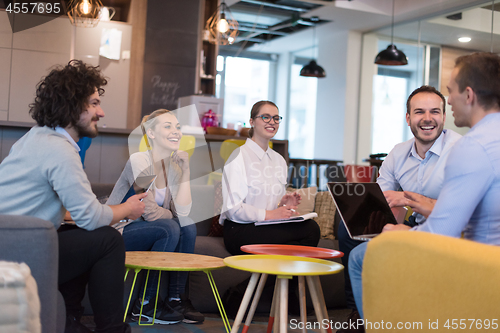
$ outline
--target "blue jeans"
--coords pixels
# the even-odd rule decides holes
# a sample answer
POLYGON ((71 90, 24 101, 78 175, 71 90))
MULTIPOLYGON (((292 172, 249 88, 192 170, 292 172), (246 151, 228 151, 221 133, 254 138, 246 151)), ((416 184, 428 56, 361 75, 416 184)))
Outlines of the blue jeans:
POLYGON ((341 259, 344 266, 345 293, 347 306, 350 309, 356 309, 356 305, 355 302, 352 288, 349 273, 349 259, 351 251, 359 245, 363 243, 362 241, 354 240, 350 237, 344 223, 340 222, 338 229, 337 236, 339 244, 339 250, 345 254, 341 259))
POLYGON ((349 259, 349 273, 353 292, 356 305, 361 318, 364 318, 363 314, 362 291, 362 275, 363 263, 368 242, 364 242, 353 249, 350 254, 349 259))
MULTIPOLYGON (((124 227, 123 236, 126 251, 146 251, 169 252, 193 253, 195 244, 196 234, 196 225, 189 218, 183 217, 183 227, 179 223, 179 219, 167 219, 157 220, 153 222, 142 221, 138 221, 131 223, 124 227), (191 223, 186 223, 185 219, 191 221, 191 223)), ((188 275, 188 272, 170 272, 169 277, 168 297, 172 297, 177 298, 184 293, 188 275)), ((146 291, 145 300, 154 299, 156 295, 158 279, 158 271, 151 271, 149 276, 148 285, 146 291)))

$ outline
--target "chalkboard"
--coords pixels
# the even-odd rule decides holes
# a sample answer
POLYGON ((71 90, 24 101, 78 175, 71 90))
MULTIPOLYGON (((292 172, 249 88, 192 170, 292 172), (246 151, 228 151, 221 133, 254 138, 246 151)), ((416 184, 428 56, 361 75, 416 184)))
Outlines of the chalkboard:
POLYGON ((196 75, 195 74, 195 68, 184 67, 153 63, 144 63, 144 70, 143 93, 142 112, 142 116, 149 114, 156 109, 163 108, 173 110, 177 108, 177 101, 179 97, 187 96, 193 94, 196 75))
POLYGON ((198 47, 200 39, 199 14, 201 2, 197 0, 149 0, 147 4, 148 8, 147 15, 143 82, 142 115, 146 115, 157 109, 162 108, 173 110, 177 107, 177 101, 179 97, 195 94, 196 70, 198 58, 198 47))

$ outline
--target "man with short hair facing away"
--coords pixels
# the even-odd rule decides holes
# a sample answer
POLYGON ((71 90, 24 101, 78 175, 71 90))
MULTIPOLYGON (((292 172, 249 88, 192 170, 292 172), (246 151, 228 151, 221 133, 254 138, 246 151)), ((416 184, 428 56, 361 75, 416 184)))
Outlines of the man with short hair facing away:
MULTIPOLYGON (((500 56, 490 53, 476 53, 457 58, 447 88, 449 92, 448 102, 452 107, 455 125, 459 127, 467 126, 471 128, 452 148, 445 167, 445 177, 443 187, 425 223, 412 228, 413 231, 422 231, 454 237, 463 237, 470 240, 493 245, 500 245, 500 165, 500 137, 498 133, 500 126, 500 56)), ((367 246, 363 244, 353 250, 349 263, 351 280, 357 307, 362 317, 362 293, 361 276, 364 256, 367 246)), ((384 232, 411 229, 404 225, 388 225, 384 226, 384 232)))
POLYGON ((123 240, 120 234, 109 225, 127 217, 135 220, 144 213, 144 204, 140 201, 145 195, 135 195, 122 204, 114 206, 101 205, 92 192, 88 178, 83 170, 76 143, 83 135, 92 138, 98 136, 97 123, 104 113, 100 105, 100 97, 107 82, 98 68, 87 65, 80 61, 72 60, 68 65, 54 69, 38 84, 34 103, 30 105, 30 114, 38 124, 13 145, 9 154, 0 165, 0 214, 33 216, 51 221, 58 230, 59 250, 59 288, 65 301, 67 316, 65 332, 92 332, 79 322, 83 310, 81 304, 87 284, 97 332, 115 333, 130 332, 130 326, 123 323, 123 284, 125 254, 123 240), (77 225, 73 227, 61 226, 66 207, 77 225))
MULTIPOLYGON (((444 167, 450 151, 453 146, 461 136, 451 130, 443 129, 446 117, 444 96, 434 87, 424 85, 411 93, 407 100, 407 106, 406 121, 415 137, 395 146, 384 160, 380 170, 380 175, 377 180, 391 208, 410 206, 403 190, 409 195, 418 196, 432 202, 437 198, 442 188, 444 177, 444 167)), ((348 318, 348 323, 356 323, 360 313, 357 312, 349 276, 349 262, 350 252, 357 246, 363 242, 351 239, 348 234, 345 225, 341 223, 338 230, 339 248, 344 254, 342 261, 344 265, 345 291, 347 304, 352 311, 348 318)), ((421 213, 418 205, 408 224, 413 225, 425 223, 425 217, 421 213)), ((336 332, 363 332, 363 327, 353 328, 351 324, 348 329, 341 329, 336 332)))

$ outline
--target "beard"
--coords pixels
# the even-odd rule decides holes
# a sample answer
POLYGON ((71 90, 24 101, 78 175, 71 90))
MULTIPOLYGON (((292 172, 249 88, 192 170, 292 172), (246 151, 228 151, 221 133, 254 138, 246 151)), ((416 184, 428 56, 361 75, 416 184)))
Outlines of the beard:
POLYGON ((90 123, 86 125, 79 123, 75 124, 75 128, 80 138, 85 137, 95 138, 98 134, 98 131, 97 124, 93 125, 91 125, 92 120, 93 121, 98 121, 100 117, 96 117, 92 118, 90 123))
POLYGON ((410 129, 416 140, 420 141, 422 143, 429 143, 435 141, 441 134, 443 130, 444 126, 444 122, 440 125, 438 126, 436 122, 432 121, 433 122, 422 122, 414 126, 411 122, 410 125, 410 129), (433 137, 423 136, 420 134, 419 129, 422 126, 435 126, 436 128, 436 133, 433 137))

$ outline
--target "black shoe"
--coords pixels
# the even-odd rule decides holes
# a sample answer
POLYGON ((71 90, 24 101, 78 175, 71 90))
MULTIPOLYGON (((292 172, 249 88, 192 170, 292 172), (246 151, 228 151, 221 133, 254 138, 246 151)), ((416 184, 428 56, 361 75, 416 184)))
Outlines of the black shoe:
POLYGON ((350 314, 348 316, 346 321, 341 324, 347 326, 347 328, 344 328, 337 330, 337 333, 364 333, 365 331, 364 327, 362 324, 358 326, 357 321, 358 323, 358 319, 361 319, 359 314, 357 310, 352 310, 350 314))
POLYGON ((171 308, 180 313, 184 316, 183 322, 191 324, 198 324, 203 322, 205 318, 201 313, 194 308, 190 300, 182 294, 180 300, 173 300, 167 303, 171 308))
POLYGON ((80 323, 81 315, 81 314, 76 315, 69 313, 68 313, 66 317, 65 333, 92 333, 92 331, 82 324, 80 323))
POLYGON ((154 311, 155 305, 153 300, 149 301, 147 304, 143 305, 142 312, 142 316, 140 315, 141 307, 141 300, 137 299, 132 310, 131 320, 135 321, 139 321, 139 317, 141 322, 145 322, 150 323, 153 321, 153 315, 155 319, 153 323, 164 324, 174 324, 178 323, 184 319, 184 316, 178 312, 174 310, 166 303, 159 301, 157 307, 155 316, 154 311))

